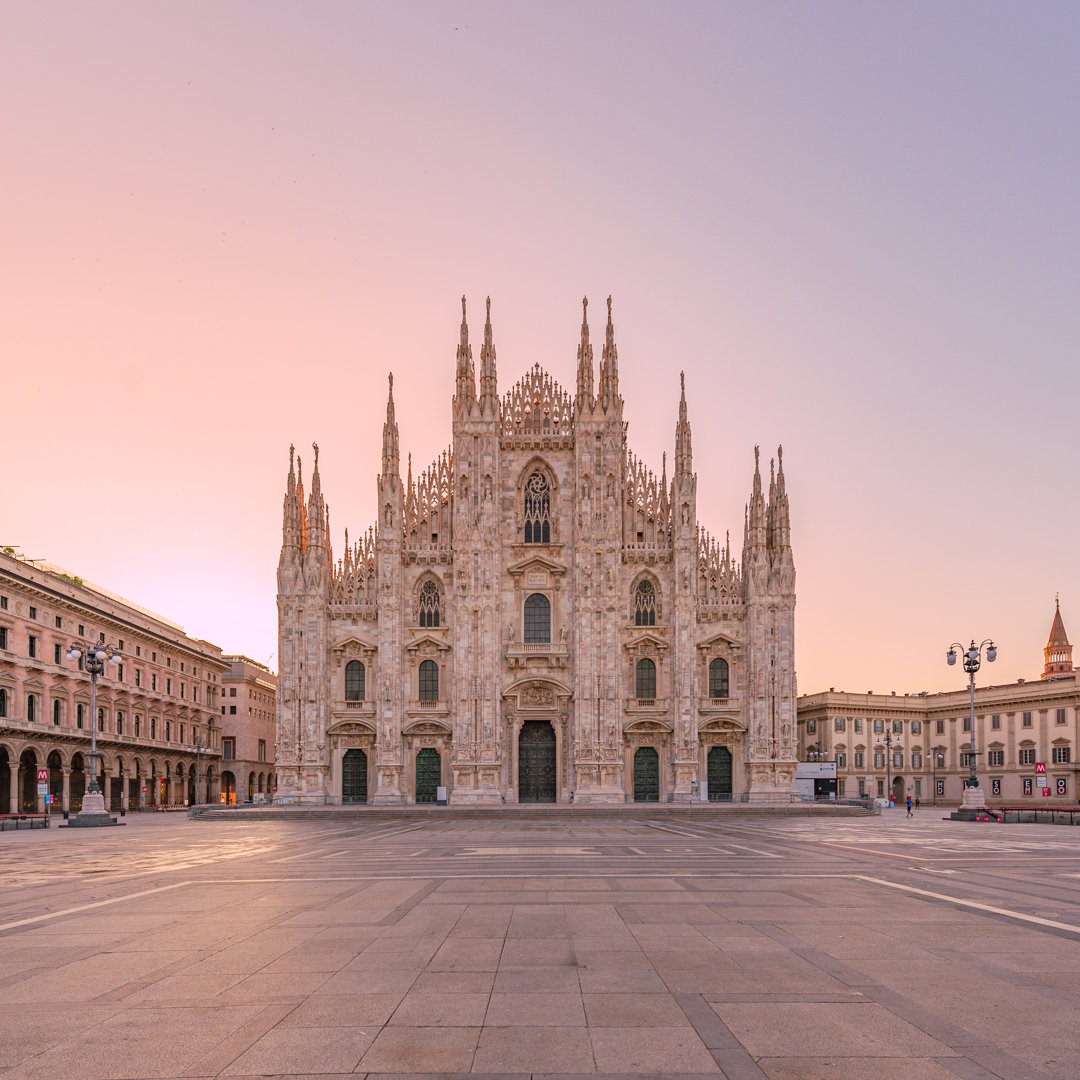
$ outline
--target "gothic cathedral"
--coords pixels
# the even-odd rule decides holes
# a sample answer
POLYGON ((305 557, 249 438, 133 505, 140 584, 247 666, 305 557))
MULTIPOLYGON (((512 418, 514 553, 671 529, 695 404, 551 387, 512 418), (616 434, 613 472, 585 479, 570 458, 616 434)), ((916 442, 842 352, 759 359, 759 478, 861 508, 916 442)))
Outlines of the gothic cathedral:
POLYGON ((278 576, 279 658, 277 753, 279 795, 298 803, 406 804, 447 798, 451 804, 676 802, 787 796, 795 791, 794 571, 782 455, 764 498, 757 455, 739 562, 698 524, 690 426, 684 385, 675 432, 674 474, 668 482, 666 458, 660 480, 628 449, 610 299, 597 387, 585 304, 573 398, 537 365, 499 399, 489 300, 477 387, 464 301, 452 412, 452 445, 426 471, 403 482, 391 376, 378 488, 378 523, 334 561, 316 450, 306 502, 300 463, 290 456, 278 576))

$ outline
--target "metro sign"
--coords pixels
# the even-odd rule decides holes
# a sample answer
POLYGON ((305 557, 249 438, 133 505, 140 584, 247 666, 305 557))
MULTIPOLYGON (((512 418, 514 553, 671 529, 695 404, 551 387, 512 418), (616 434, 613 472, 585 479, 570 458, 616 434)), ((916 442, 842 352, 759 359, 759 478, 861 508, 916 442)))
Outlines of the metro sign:
POLYGON ((46 768, 37 768, 37 780, 39 784, 49 784, 49 771, 47 767, 46 768))
POLYGON ((1046 771, 1046 765, 1045 761, 1040 763, 1036 763, 1035 768, 1036 775, 1045 775, 1046 771))

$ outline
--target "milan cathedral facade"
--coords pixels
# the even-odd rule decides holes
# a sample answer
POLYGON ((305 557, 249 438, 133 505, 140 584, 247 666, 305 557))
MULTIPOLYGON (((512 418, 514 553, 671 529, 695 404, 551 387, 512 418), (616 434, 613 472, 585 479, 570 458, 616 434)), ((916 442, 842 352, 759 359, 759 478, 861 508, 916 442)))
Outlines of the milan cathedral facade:
POLYGON ((537 365, 500 399, 489 300, 477 384, 463 298, 450 447, 418 478, 402 476, 392 377, 383 436, 378 522, 334 561, 316 451, 306 499, 300 463, 290 456, 278 577, 279 659, 277 750, 280 796, 297 803, 403 804, 446 797, 452 805, 571 801, 581 804, 773 797, 793 793, 797 739, 794 658, 794 571, 782 455, 765 496, 756 459, 739 560, 700 527, 685 386, 678 407, 673 475, 656 477, 628 448, 610 300, 597 384, 585 304, 573 398, 537 365))

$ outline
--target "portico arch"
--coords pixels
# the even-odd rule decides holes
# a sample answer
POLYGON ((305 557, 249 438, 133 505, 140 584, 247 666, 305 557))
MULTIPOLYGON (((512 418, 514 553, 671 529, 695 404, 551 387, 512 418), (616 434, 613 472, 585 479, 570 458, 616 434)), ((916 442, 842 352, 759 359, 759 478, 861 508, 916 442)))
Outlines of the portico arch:
POLYGON ((537 674, 516 680, 503 690, 503 751, 502 782, 509 801, 528 802, 568 802, 573 788, 573 757, 569 727, 570 702, 573 695, 569 686, 557 679, 537 674))

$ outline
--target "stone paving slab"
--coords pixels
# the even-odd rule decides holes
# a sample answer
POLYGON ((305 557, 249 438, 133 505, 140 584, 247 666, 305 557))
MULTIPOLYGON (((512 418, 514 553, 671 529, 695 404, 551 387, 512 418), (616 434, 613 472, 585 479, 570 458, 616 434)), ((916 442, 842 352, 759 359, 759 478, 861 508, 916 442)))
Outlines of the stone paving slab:
POLYGON ((1048 826, 999 826, 995 832, 936 819, 769 820, 538 816, 489 817, 401 820, 135 819, 109 836, 43 831, 0 838, 0 1001, 0 1080, 117 1080, 230 1077, 444 1077, 785 1080, 1077 1080, 1080 1019, 1080 835, 1048 826))

